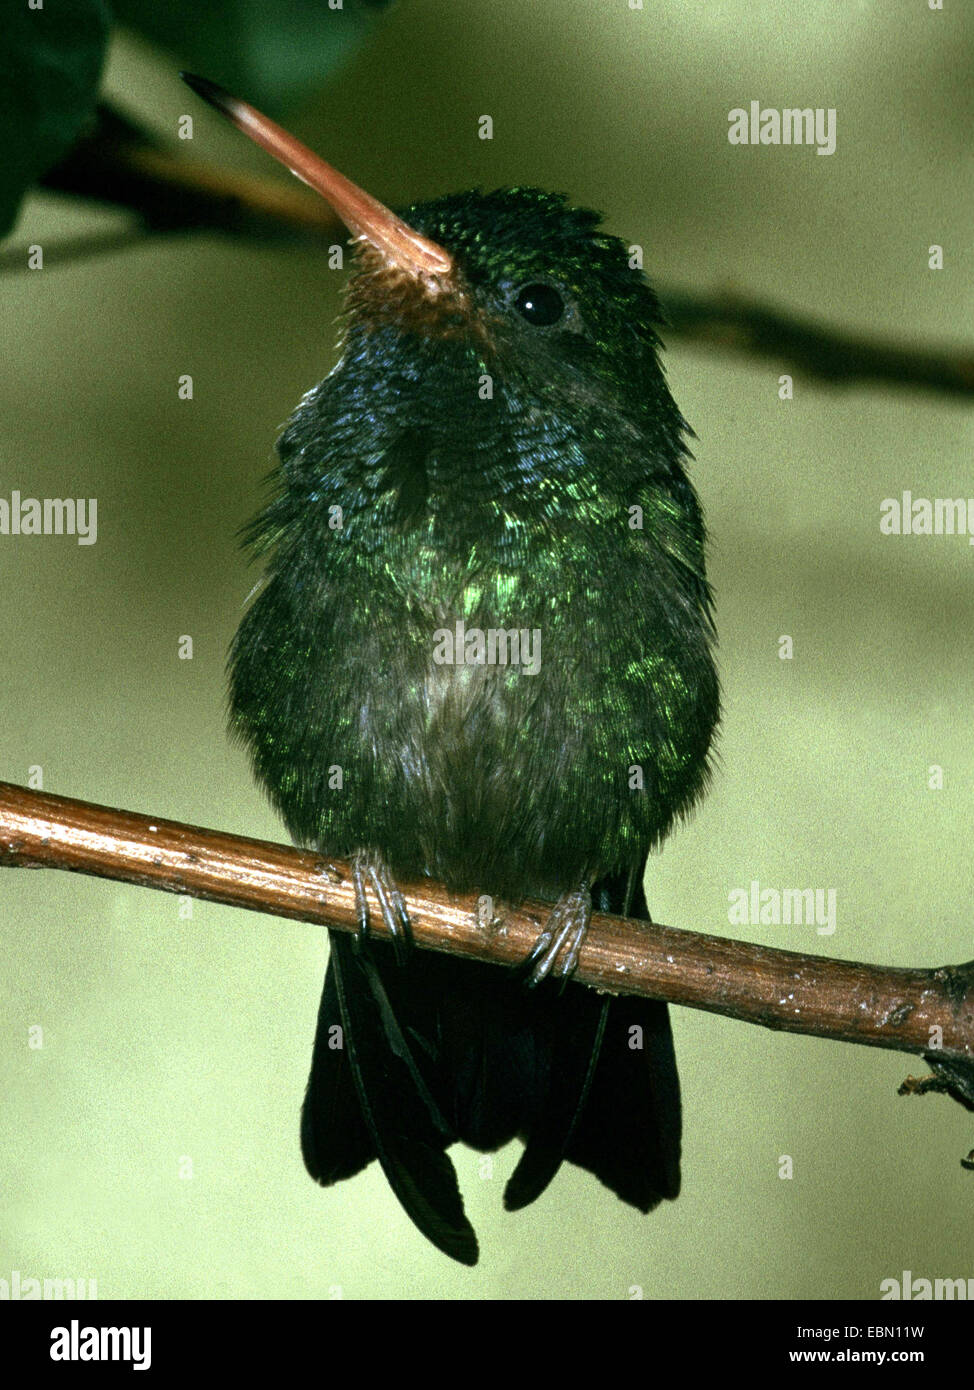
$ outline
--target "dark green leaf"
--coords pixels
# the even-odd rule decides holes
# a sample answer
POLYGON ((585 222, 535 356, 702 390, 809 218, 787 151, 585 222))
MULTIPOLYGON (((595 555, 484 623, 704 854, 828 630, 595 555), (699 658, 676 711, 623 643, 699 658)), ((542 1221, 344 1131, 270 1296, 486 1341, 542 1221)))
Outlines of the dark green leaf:
POLYGON ((175 65, 194 70, 228 88, 231 92, 276 114, 318 88, 353 53, 379 15, 387 8, 387 0, 341 0, 341 8, 333 8, 337 0, 119 0, 113 4, 118 21, 137 30, 172 53, 175 65))
POLYGON ((0 34, 0 150, 0 236, 10 232, 25 190, 69 149, 93 109, 111 20, 104 0, 43 0, 42 8, 29 8, 27 0, 6 0, 0 34))

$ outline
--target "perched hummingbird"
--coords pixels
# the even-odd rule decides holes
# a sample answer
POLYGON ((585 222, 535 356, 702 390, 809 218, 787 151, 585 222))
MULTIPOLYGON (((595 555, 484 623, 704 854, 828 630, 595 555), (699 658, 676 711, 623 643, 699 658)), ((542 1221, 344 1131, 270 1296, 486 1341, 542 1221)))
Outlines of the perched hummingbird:
POLYGON ((309 1173, 324 1185, 352 1176, 377 1157, 405 1212, 439 1249, 469 1265, 479 1253, 447 1151, 457 1141, 491 1152, 518 1135, 526 1145, 503 1196, 508 1210, 532 1203, 566 1160, 584 1167, 642 1212, 679 1193, 680 1097, 667 1009, 660 1001, 600 995, 569 980, 592 909, 650 919, 641 885, 644 857, 704 790, 719 701, 702 511, 685 469, 687 426, 668 391, 658 357, 659 302, 623 244, 562 196, 524 187, 446 196, 394 215, 254 109, 199 77, 188 84, 326 199, 356 238, 340 363, 302 399, 279 439, 275 497, 248 531, 267 573, 237 632, 229 662, 232 729, 248 743, 256 773, 296 842, 353 861, 360 934, 334 932, 302 1118, 302 1150, 309 1173), (550 901, 550 919, 522 971, 410 949, 409 918, 396 881, 422 876, 442 881, 451 891, 550 901), (379 903, 392 943, 368 940, 368 890, 379 903))

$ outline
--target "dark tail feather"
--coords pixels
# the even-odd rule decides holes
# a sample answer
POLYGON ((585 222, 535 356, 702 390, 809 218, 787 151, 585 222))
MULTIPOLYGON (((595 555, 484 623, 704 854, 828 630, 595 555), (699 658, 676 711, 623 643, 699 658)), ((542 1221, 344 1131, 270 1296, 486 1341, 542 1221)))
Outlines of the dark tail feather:
POLYGON ((455 1260, 472 1265, 479 1258, 475 1233, 466 1219, 454 1169, 444 1150, 457 1138, 439 1111, 429 1083, 429 1070, 401 1030, 372 956, 345 933, 332 933, 330 959, 316 1037, 311 1074, 302 1117, 302 1147, 307 1168, 319 1182, 330 1183, 359 1171, 373 1157, 377 1157, 394 1192, 409 1217, 432 1243, 455 1260), (339 1036, 332 1031, 336 1022, 342 1030, 339 1036))
POLYGON ((362 1115, 345 1038, 346 1030, 339 1001, 333 960, 329 960, 318 1016, 312 1056, 312 1064, 301 1117, 301 1147, 306 1168, 316 1182, 326 1186, 356 1174, 377 1156, 375 1145, 362 1115))
MULTIPOLYGON (((458 1140, 489 1152, 519 1134, 527 1145, 504 1193, 505 1206, 515 1210, 537 1199, 566 1159, 588 1169, 624 1200, 644 1211, 679 1193, 680 1096, 667 1009, 657 1001, 604 997, 571 982, 562 991, 551 980, 528 992, 513 973, 498 967, 420 951, 402 965, 381 942, 362 949, 346 934, 334 932, 302 1122, 302 1148, 309 1173, 324 1185, 350 1177, 377 1156, 400 1203, 423 1234, 453 1259, 472 1265, 479 1254, 446 1149, 458 1140)), ((596 909, 649 918, 637 876, 597 884, 592 896, 596 909)))
POLYGON ((667 1007, 658 1001, 618 998, 610 1006, 600 1057, 582 1116, 566 1149, 566 1158, 591 1172, 625 1201, 647 1213, 664 1198, 673 1200, 679 1194, 681 1118, 679 1087, 667 1007))
MULTIPOLYGON (((539 1039, 548 1033, 547 1044, 538 1048, 537 1069, 533 1087, 535 1099, 527 1123, 526 1147, 504 1191, 504 1206, 509 1210, 518 1210, 532 1203, 548 1186, 567 1155, 569 1145, 584 1112, 598 1062, 609 1002, 580 986, 569 984, 562 996, 534 1000, 541 1021, 548 1012, 555 1027, 536 1030, 539 1039)), ((540 990, 556 990, 554 983, 546 982, 540 990)))
MULTIPOLYGON (((632 997, 615 997, 610 1003, 599 1057, 581 1116, 566 1147, 565 1158, 592 1172, 622 1199, 647 1213, 663 1199, 676 1199, 680 1189, 681 1106, 678 1076, 667 1007, 663 1002, 632 997)), ((592 893, 596 909, 650 919, 638 874, 628 892, 620 893, 620 883, 599 885, 592 893)))

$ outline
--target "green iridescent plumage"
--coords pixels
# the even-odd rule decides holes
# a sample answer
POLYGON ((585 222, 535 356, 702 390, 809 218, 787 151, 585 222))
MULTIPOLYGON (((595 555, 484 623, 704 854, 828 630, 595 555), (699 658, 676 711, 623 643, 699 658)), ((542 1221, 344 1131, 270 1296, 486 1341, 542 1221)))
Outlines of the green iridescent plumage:
POLYGON ((627 867, 659 839, 700 790, 717 706, 700 510, 683 470, 682 421, 667 391, 656 355, 656 300, 619 241, 594 232, 595 217, 531 189, 445 199, 405 214, 414 226, 456 252, 471 291, 497 319, 491 340, 425 337, 404 325, 351 320, 341 364, 304 399, 281 439, 281 491, 253 533, 273 545, 268 579, 241 627, 233 657, 233 718, 254 749, 256 766, 296 838, 343 854, 376 843, 401 875, 431 874, 458 889, 552 895, 564 884, 627 867), (461 618, 469 627, 540 630, 542 657, 539 675, 522 678, 514 668, 433 667, 434 633, 461 618), (565 290, 576 322, 543 332, 517 321, 507 303, 511 290, 536 279, 565 290))
MULTIPOLYGON (((278 443, 276 494, 249 537, 267 563, 267 575, 238 632, 231 663, 232 724, 251 749, 256 771, 296 840, 334 855, 380 856, 395 876, 429 875, 457 890, 555 901, 581 885, 627 885, 598 900, 611 911, 640 903, 639 878, 646 851, 689 809, 705 784, 718 709, 703 521, 686 469, 685 427, 657 361, 657 300, 622 242, 597 230, 598 217, 533 188, 456 195, 410 209, 403 215, 455 258, 456 278, 450 294, 426 300, 366 253, 352 275, 342 357, 331 376, 305 395, 278 443), (538 666, 449 664, 435 660, 436 644, 460 622, 470 629, 538 634, 538 666)), ((676 1195, 679 1115, 663 1007, 618 1000, 608 1015, 571 985, 560 1005, 508 1003, 489 968, 417 961, 412 975, 381 973, 390 997, 397 991, 414 1036, 427 1036, 441 1069, 428 1081, 447 1112, 451 1137, 496 1144, 516 1132, 528 1137, 528 1156, 558 1149, 647 1210, 659 1197, 676 1195), (528 1116, 550 1110, 556 1048, 585 1036, 593 1066, 602 1039, 636 1016, 657 1037, 655 1110, 640 1111, 629 1168, 617 1174, 615 1160, 579 1119, 557 1126, 528 1116), (486 1069, 488 1056, 505 1080, 473 1101, 449 1068, 486 1069), (475 1025, 446 1020, 443 990, 465 993, 475 1025), (523 1092, 516 1115, 497 1097, 523 1092)), ((346 1084, 318 1050, 305 1114, 305 1153, 311 1170, 324 1182, 356 1171, 373 1153, 381 1127, 367 1104, 358 1065, 357 1094, 372 1137, 348 1155, 323 1156, 331 1142, 322 1116, 346 1084)), ((638 1083, 604 1072, 607 1040, 590 1101, 593 1115, 638 1083)), ((410 1213, 450 1254, 469 1259, 469 1239, 431 1232, 437 1222, 410 1213)), ((543 1186, 542 1163, 509 1204, 518 1206, 543 1186)), ((379 1152, 391 1177, 405 1169, 379 1152)))

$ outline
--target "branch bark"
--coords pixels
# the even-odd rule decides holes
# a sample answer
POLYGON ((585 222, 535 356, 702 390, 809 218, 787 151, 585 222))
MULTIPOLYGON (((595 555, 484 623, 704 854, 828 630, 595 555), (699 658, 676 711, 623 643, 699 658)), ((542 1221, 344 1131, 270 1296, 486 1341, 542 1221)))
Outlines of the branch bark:
POLYGON ((191 159, 165 145, 104 103, 98 108, 94 130, 76 143, 67 156, 40 179, 41 188, 136 212, 143 226, 157 232, 215 231, 254 239, 309 237, 344 242, 349 234, 327 204, 290 181, 252 176, 191 159))
POLYGON ((836 387, 866 381, 932 390, 951 395, 974 395, 974 352, 865 338, 730 293, 711 297, 660 287, 660 296, 667 318, 667 336, 675 335, 716 348, 759 357, 810 376, 836 387))
MULTIPOLYGON (((965 1105, 974 1102, 974 962, 930 969, 892 968, 813 956, 600 914, 594 915, 574 978, 601 991, 654 997, 780 1030, 923 1054, 946 1089, 965 1105), (942 1030, 942 1047, 930 1050, 934 1029, 942 1030)), ((51 795, 0 781, 0 867, 44 867, 84 873, 349 931, 357 927, 350 863, 312 852, 51 795)), ((516 908, 498 902, 486 913, 483 899, 450 896, 439 884, 427 880, 402 884, 417 946, 509 966, 520 963, 532 948, 549 908, 531 901, 516 908)), ((375 935, 385 935, 377 905, 372 904, 375 935)))

